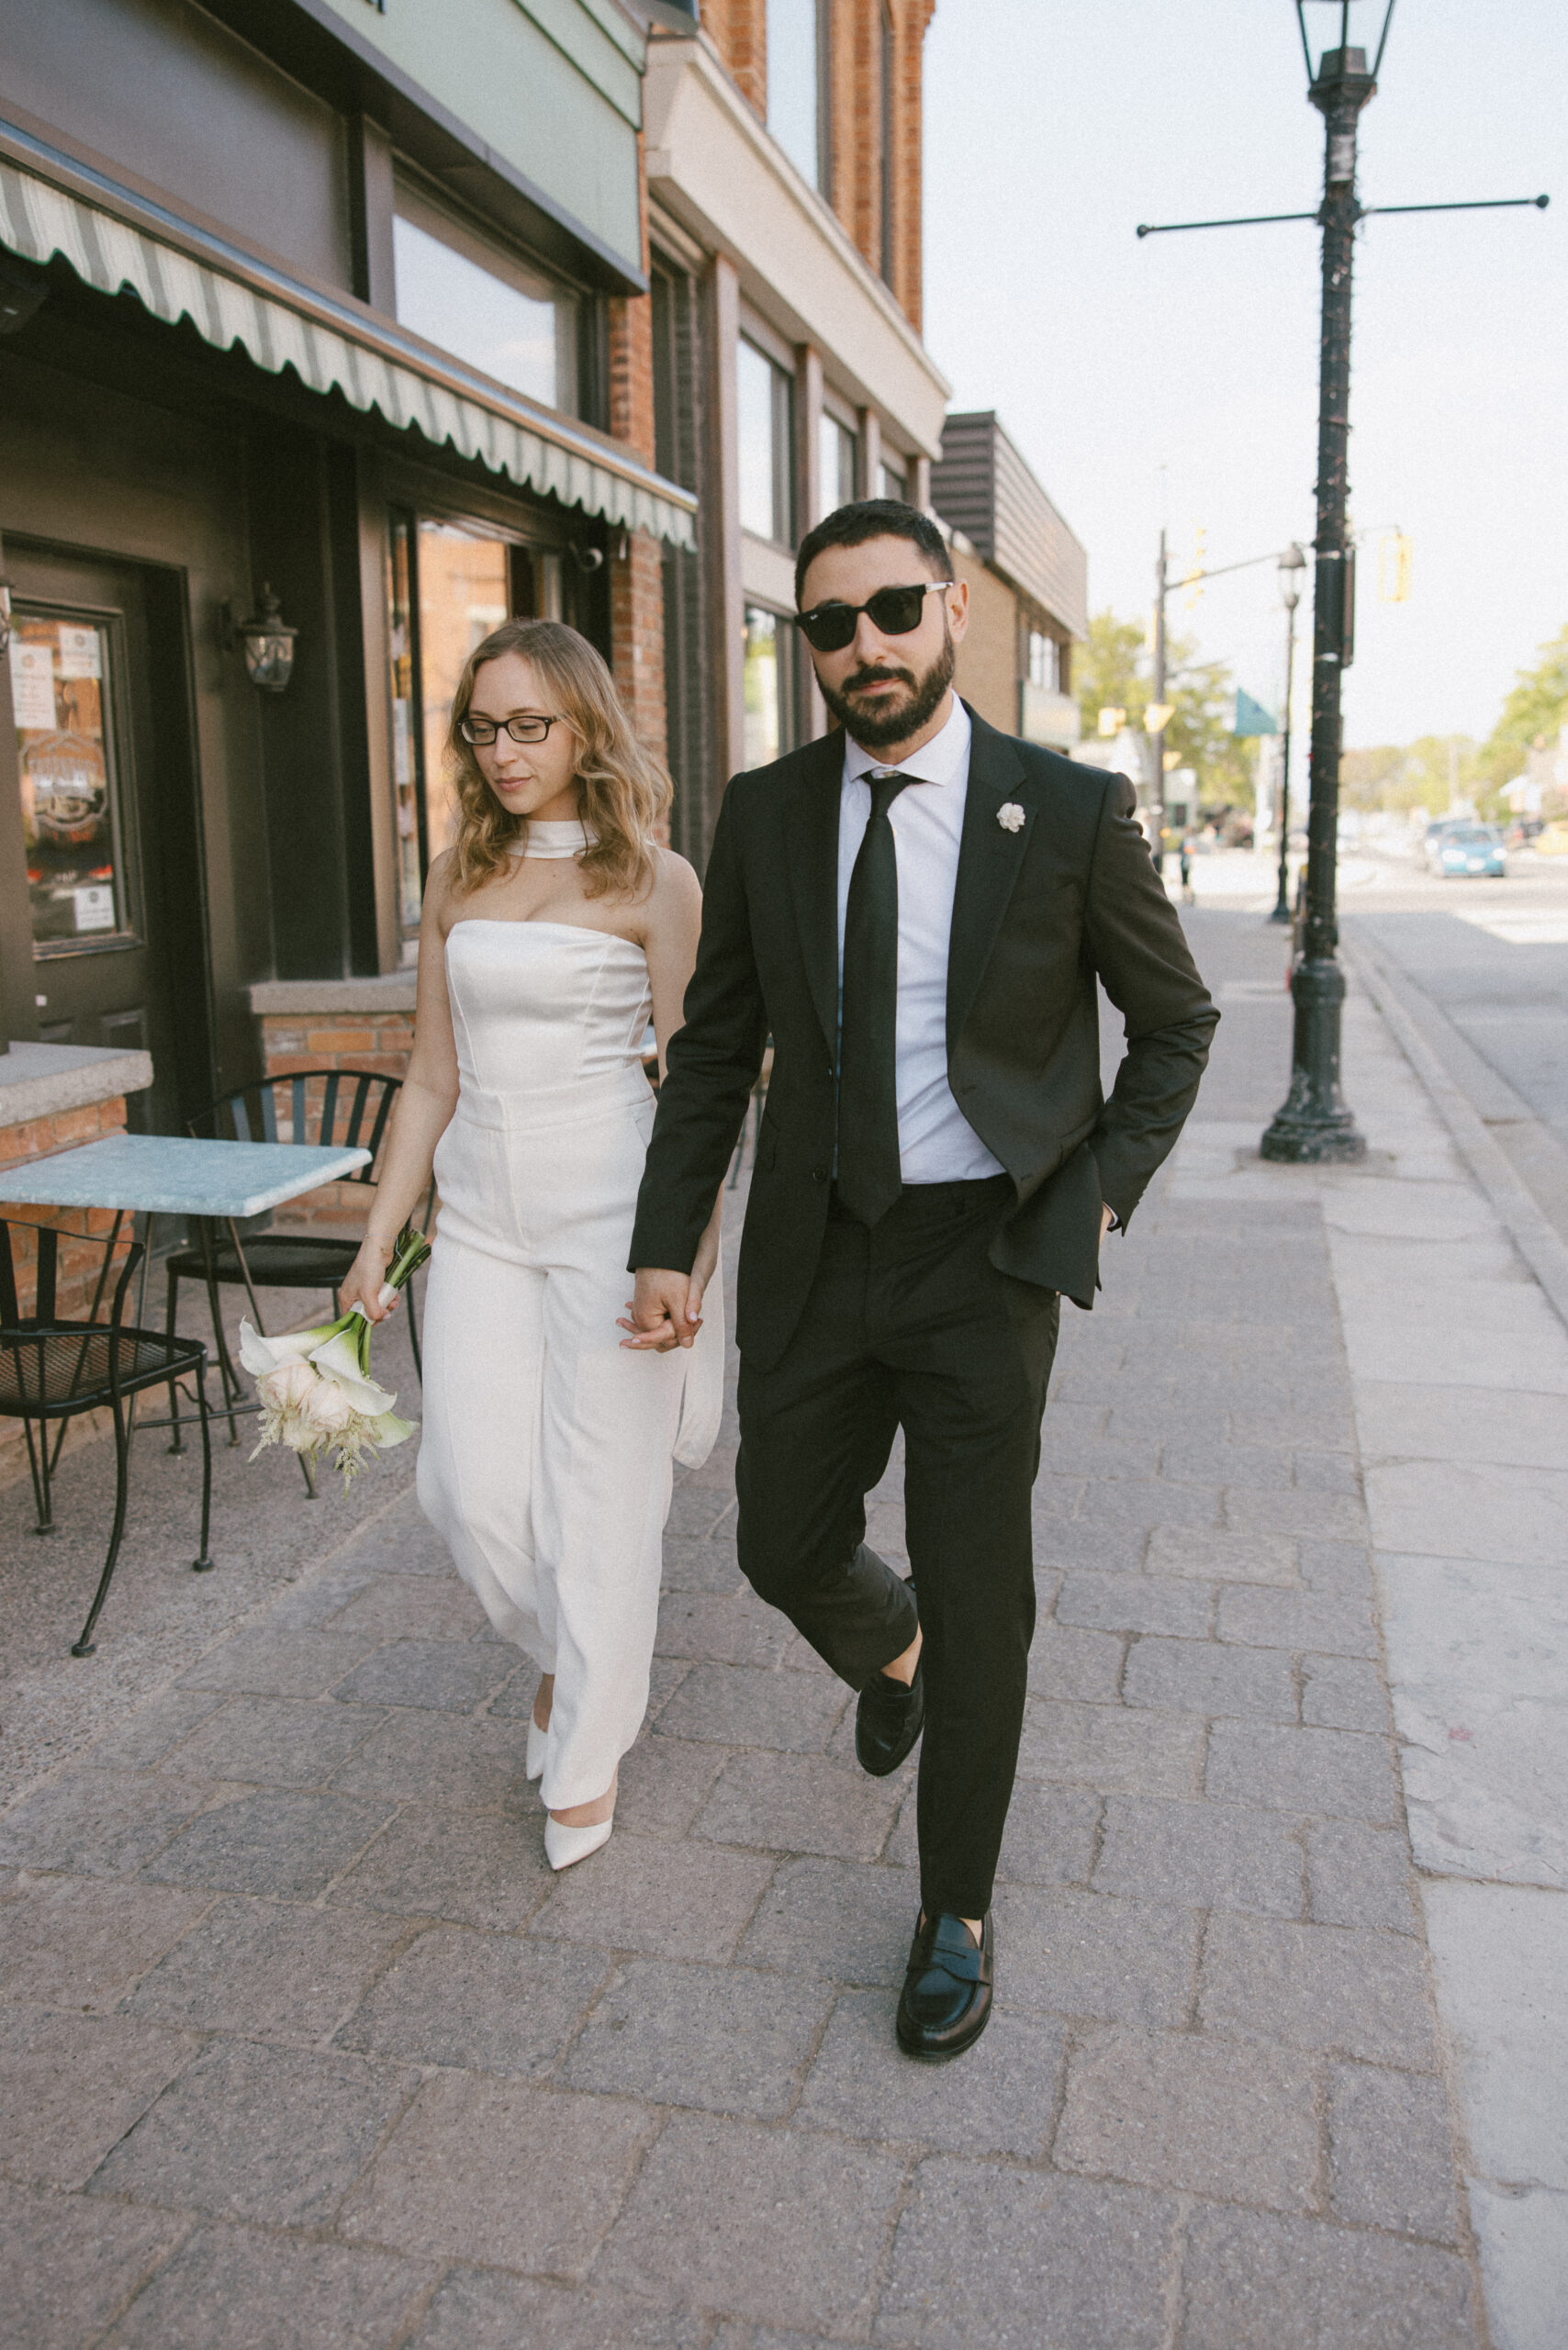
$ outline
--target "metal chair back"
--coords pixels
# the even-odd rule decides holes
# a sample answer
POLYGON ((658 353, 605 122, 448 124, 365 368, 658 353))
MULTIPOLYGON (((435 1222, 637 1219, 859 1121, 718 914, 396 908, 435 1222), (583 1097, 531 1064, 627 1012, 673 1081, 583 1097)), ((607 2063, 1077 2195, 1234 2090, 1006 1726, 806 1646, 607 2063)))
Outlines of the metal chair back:
POLYGON ((204 1138, 274 1143, 282 1141, 368 1149, 372 1157, 363 1168, 340 1181, 375 1185, 380 1149, 402 1080, 377 1072, 316 1069, 251 1082, 222 1096, 188 1124, 191 1134, 204 1138))

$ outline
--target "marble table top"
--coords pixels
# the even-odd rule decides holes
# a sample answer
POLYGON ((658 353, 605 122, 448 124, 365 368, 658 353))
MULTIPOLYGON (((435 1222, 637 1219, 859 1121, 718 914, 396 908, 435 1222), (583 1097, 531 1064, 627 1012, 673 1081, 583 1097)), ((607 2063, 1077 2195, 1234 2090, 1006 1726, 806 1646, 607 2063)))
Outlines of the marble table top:
POLYGON ((251 1216, 353 1172, 369 1162, 367 1148, 262 1143, 119 1134, 0 1170, 0 1202, 63 1208, 88 1207, 224 1218, 251 1216))

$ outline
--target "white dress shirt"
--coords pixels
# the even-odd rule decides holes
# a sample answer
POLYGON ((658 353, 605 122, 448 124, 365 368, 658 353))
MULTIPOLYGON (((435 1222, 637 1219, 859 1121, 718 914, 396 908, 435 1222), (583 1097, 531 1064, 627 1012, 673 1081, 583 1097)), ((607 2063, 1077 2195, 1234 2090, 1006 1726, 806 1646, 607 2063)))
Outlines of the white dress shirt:
POLYGON ((841 1009, 845 930, 851 876, 871 810, 868 770, 891 769, 911 778, 889 809, 897 860, 899 906, 896 1035, 896 1091, 902 1180, 913 1185, 986 1178, 1004 1171, 963 1115, 951 1091, 947 1071, 946 995, 949 941, 969 778, 972 725, 956 694, 950 717, 939 733, 912 756, 895 766, 846 736, 838 847, 838 942, 841 1009))

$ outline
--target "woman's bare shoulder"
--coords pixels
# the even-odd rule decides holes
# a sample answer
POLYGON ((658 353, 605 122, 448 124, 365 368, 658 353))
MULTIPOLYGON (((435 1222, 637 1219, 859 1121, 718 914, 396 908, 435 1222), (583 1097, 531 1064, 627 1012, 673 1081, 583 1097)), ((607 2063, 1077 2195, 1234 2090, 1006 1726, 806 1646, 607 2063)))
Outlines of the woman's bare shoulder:
POLYGON ((653 894, 656 899, 662 895, 666 904, 672 907, 700 909, 701 887, 694 868, 682 855, 666 846, 656 845, 653 850, 654 867, 653 894))

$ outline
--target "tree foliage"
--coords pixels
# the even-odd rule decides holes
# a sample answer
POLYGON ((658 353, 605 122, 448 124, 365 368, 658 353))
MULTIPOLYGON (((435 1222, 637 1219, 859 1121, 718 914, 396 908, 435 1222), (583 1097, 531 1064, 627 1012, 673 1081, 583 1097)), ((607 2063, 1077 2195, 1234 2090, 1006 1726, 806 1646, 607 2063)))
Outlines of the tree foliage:
POLYGON ((1478 766, 1484 783, 1495 792, 1524 772, 1529 750, 1553 744, 1568 719, 1568 628, 1566 624, 1554 639, 1538 648, 1540 658, 1533 668, 1519 670, 1495 727, 1480 753, 1478 766))
POLYGON ((1340 802, 1344 808, 1366 811, 1382 810, 1399 811, 1420 806, 1436 814, 1446 811, 1451 797, 1469 798, 1477 783, 1477 747, 1469 736, 1439 737, 1429 734, 1406 746, 1383 745, 1344 752, 1340 768, 1340 802))
MULTIPOLYGON (((1167 646, 1167 698, 1174 709, 1165 734, 1165 747, 1198 774, 1200 800, 1212 805, 1250 803, 1254 784, 1254 754, 1251 746, 1230 734, 1226 723, 1235 687, 1231 673, 1223 662, 1200 662, 1192 641, 1171 637, 1167 646)), ((1096 734, 1101 709, 1110 707, 1125 710, 1128 725, 1138 729, 1152 694, 1152 666, 1145 627, 1137 621, 1120 620, 1108 609, 1092 616, 1087 643, 1075 654, 1073 668, 1084 734, 1096 734)))

